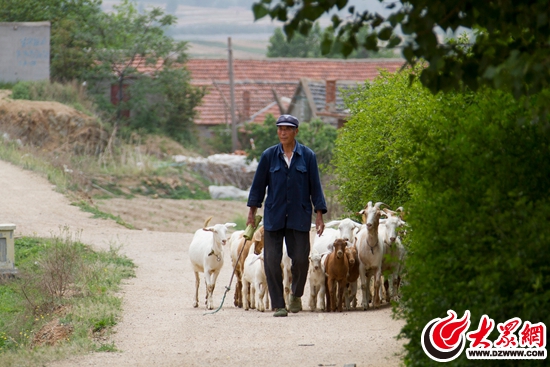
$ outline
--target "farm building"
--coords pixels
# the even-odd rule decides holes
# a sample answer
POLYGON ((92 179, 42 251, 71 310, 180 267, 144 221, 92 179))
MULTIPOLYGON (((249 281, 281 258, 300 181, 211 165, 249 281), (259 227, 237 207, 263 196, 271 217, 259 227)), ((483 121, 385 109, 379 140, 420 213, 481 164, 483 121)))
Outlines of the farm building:
MULTIPOLYGON (((239 59, 233 60, 235 103, 236 116, 239 123, 252 122, 262 123, 269 112, 275 116, 284 113, 294 114, 302 121, 309 121, 313 118, 317 117, 337 127, 342 125, 348 115, 343 107, 342 90, 352 88, 379 75, 379 70, 384 69, 393 72, 398 70, 405 64, 403 59, 356 59, 350 60, 322 59, 273 58, 272 59, 252 60, 239 59)), ((199 115, 195 121, 202 137, 210 137, 210 127, 231 123, 230 90, 228 63, 227 59, 190 59, 186 64, 187 69, 191 72, 193 85, 205 86, 209 93, 204 97, 202 105, 198 107, 199 115)))
MULTIPOLYGON (((307 122, 314 118, 319 118, 336 127, 341 127, 347 118, 347 113, 344 108, 342 92, 374 78, 383 70, 394 72, 400 69, 406 62, 402 59, 354 59, 350 60, 336 59, 274 58, 265 59, 233 59, 233 72, 235 100, 235 111, 237 123, 241 125, 248 122, 262 123, 268 114, 275 116, 287 113, 294 114, 302 121, 307 122)), ((230 85, 228 59, 189 59, 185 65, 191 75, 191 85, 205 87, 207 92, 198 109, 198 117, 194 120, 201 138, 212 138, 212 127, 231 124, 230 85)), ((141 72, 148 73, 161 67, 162 61, 154 65, 144 65, 143 60, 138 60, 134 66, 141 72)), ((119 85, 112 85, 110 92, 111 101, 116 105, 119 85)))

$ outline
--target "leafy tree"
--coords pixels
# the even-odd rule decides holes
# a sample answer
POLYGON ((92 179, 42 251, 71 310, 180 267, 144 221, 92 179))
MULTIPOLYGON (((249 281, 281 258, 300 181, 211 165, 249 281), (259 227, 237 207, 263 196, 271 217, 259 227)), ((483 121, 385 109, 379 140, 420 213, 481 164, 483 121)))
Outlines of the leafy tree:
POLYGON ((299 132, 296 138, 301 143, 309 147, 315 152, 320 169, 322 169, 330 164, 333 154, 337 133, 336 128, 318 119, 311 120, 313 121, 300 123, 299 132))
POLYGON ((50 54, 50 75, 52 79, 59 81, 66 81, 82 78, 84 73, 92 67, 94 61, 92 55, 88 50, 94 47, 95 43, 92 30, 95 25, 95 20, 101 13, 101 0, 0 0, 0 22, 18 22, 51 21, 50 54))
MULTIPOLYGON (((474 90, 484 85, 513 92, 515 97, 536 92, 550 85, 550 74, 546 63, 550 50, 545 46, 550 35, 550 20, 546 2, 533 0, 517 2, 511 1, 488 2, 469 0, 459 2, 439 0, 410 0, 398 9, 396 2, 389 2, 387 6, 392 12, 389 16, 384 17, 367 9, 358 9, 347 0, 294 1, 278 0, 264 0, 254 3, 253 8, 256 19, 267 16, 285 23, 284 31, 290 37, 297 33, 308 34, 312 24, 324 14, 336 10, 348 10, 349 16, 332 15, 332 23, 338 39, 342 44, 341 52, 347 56, 355 49, 363 47, 368 50, 378 50, 383 43, 388 49, 400 45, 403 55, 409 63, 414 64, 420 59, 425 59, 429 65, 420 73, 420 79, 432 92, 462 88, 463 84, 474 90), (455 42, 440 42, 442 32, 455 37, 461 26, 475 32, 475 40, 466 49, 455 42), (368 35, 359 35, 359 30, 365 27, 369 29, 368 35), (399 28, 402 36, 395 32, 399 28)), ((328 54, 334 41, 326 37, 323 41, 323 53, 328 54)))
MULTIPOLYGON (((296 34, 290 39, 284 34, 281 28, 276 28, 272 37, 270 37, 268 46, 267 57, 287 57, 318 58, 322 57, 331 58, 343 58, 344 56, 341 51, 342 44, 337 42, 333 42, 329 53, 324 54, 322 51, 322 39, 327 38, 334 39, 332 26, 324 29, 321 28, 317 21, 313 26, 310 32, 306 35, 296 34)), ((360 48, 347 55, 347 58, 367 58, 394 57, 397 55, 391 50, 380 50, 377 52, 367 50, 363 48, 360 48)), ((362 30, 363 33, 367 30, 362 30)))
POLYGON ((270 37, 267 52, 267 57, 291 57, 312 58, 321 57, 320 41, 322 34, 321 28, 318 23, 315 23, 312 29, 307 36, 299 34, 288 41, 280 28, 276 28, 272 37, 270 37))
MULTIPOLYGON (((175 41, 164 34, 165 28, 175 23, 177 19, 172 15, 165 15, 159 7, 139 14, 133 2, 126 0, 114 6, 115 12, 102 14, 97 27, 99 43, 94 53, 97 65, 89 76, 98 99, 105 98, 105 81, 118 86, 115 125, 115 133, 120 125, 130 129, 140 128, 150 132, 159 131, 169 134, 182 143, 193 142, 193 119, 195 115, 194 108, 199 104, 205 90, 190 85, 190 75, 183 65, 187 58, 187 42, 175 41), (123 118, 123 112, 131 110, 132 116, 128 119, 123 118)), ((106 101, 102 105, 108 110, 110 103, 106 101)))
POLYGON ((150 133, 162 133, 185 145, 196 145, 196 134, 194 120, 197 114, 195 108, 200 102, 205 93, 205 89, 191 86, 189 73, 184 67, 166 67, 147 75, 140 75, 128 89, 129 100, 125 104, 132 113, 131 118, 124 124, 130 131, 138 129, 150 133))
POLYGON ((277 135, 276 119, 272 114, 268 114, 263 124, 247 124, 245 128, 246 129, 246 133, 253 141, 252 147, 246 151, 249 159, 255 158, 259 160, 260 157, 264 150, 280 142, 277 135))

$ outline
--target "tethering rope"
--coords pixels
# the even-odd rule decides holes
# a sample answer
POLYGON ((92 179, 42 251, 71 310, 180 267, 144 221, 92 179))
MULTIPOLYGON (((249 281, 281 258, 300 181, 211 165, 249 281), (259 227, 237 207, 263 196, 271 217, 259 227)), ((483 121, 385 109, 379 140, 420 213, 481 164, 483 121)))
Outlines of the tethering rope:
POLYGON ((245 239, 243 246, 240 251, 231 276, 230 280, 229 285, 225 287, 226 289, 223 295, 222 300, 219 307, 215 310, 211 312, 206 312, 202 315, 214 314, 218 312, 222 307, 224 303, 227 292, 230 291, 233 278, 236 270, 236 266, 238 265, 240 258, 245 247, 247 241, 250 241, 245 239))

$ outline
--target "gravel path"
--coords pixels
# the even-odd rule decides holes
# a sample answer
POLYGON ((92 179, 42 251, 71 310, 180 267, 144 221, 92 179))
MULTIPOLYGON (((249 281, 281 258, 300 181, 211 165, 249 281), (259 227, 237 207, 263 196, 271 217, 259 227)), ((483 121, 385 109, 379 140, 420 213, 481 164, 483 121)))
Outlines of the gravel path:
MULTIPOLYGON (((126 281, 122 290, 124 312, 112 338, 120 353, 93 353, 50 364, 51 367, 86 366, 326 366, 343 366, 350 363, 359 366, 398 366, 403 352, 402 341, 395 338, 405 323, 400 320, 393 320, 388 307, 372 311, 357 311, 338 313, 301 312, 285 318, 273 318, 271 312, 243 311, 232 306, 233 290, 228 292, 223 308, 216 314, 204 316, 204 308, 193 309, 194 275, 186 253, 193 233, 129 230, 111 221, 92 219, 91 215, 70 204, 68 199, 55 191, 46 179, 0 160, 0 186, 3 192, 0 208, 0 222, 17 224, 16 235, 48 236, 60 233, 60 228, 67 225, 73 232, 82 231, 81 240, 99 249, 107 249, 111 246, 122 246, 121 252, 131 258, 137 266, 135 278, 126 281)), ((214 297, 216 305, 220 303, 231 274, 229 253, 226 249, 224 267, 218 279, 214 297)), ((199 291, 202 300, 205 292, 203 282, 199 291)))

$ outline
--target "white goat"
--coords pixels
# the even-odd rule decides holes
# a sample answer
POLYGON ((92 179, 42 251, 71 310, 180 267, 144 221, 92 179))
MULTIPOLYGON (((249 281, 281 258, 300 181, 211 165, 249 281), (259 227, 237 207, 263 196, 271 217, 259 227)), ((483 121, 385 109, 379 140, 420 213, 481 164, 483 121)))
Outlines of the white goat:
POLYGON ((381 205, 387 205, 379 201, 373 206, 370 200, 365 208, 358 214, 362 214, 365 221, 365 225, 359 232, 356 237, 356 244, 358 255, 360 262, 360 272, 361 286, 363 297, 362 305, 365 310, 369 308, 370 298, 370 279, 373 278, 374 282, 374 292, 373 307, 377 308, 380 303, 379 293, 382 271, 382 262, 384 254, 384 241, 379 234, 379 226, 380 218, 383 213, 380 208, 381 205))
POLYGON ((321 236, 315 235, 313 242, 312 251, 314 250, 321 254, 327 252, 332 252, 332 246, 337 238, 343 239, 347 242, 353 242, 356 234, 361 228, 361 224, 354 221, 349 218, 331 221, 325 224, 325 228, 321 236), (338 225, 338 230, 329 227, 333 227, 338 225))
MULTIPOLYGON (((243 238, 244 230, 238 230, 233 233, 230 237, 229 241, 232 266, 235 267, 238 257, 238 250, 239 244, 242 238, 243 238)), ((240 256, 244 256, 247 254, 244 254, 240 256)))
POLYGON ((322 235, 320 236, 316 234, 314 238, 313 245, 311 251, 315 251, 321 254, 332 252, 334 241, 339 237, 339 231, 333 228, 325 228, 322 235))
POLYGON ((263 312, 269 307, 269 298, 267 290, 267 282, 265 273, 263 251, 257 256, 254 251, 254 246, 250 246, 248 255, 245 260, 244 265, 244 269, 242 279, 243 305, 245 310, 252 308, 256 308, 258 311, 263 312), (250 296, 248 293, 250 288, 250 296))
POLYGON ((224 262, 223 246, 225 245, 227 238, 226 236, 227 228, 237 226, 233 223, 217 224, 208 228, 207 226, 211 218, 209 218, 205 223, 203 228, 196 231, 189 247, 189 257, 192 264, 195 275, 195 294, 193 307, 198 307, 198 291, 200 283, 199 273, 203 272, 206 286, 206 305, 207 309, 213 309, 213 303, 212 296, 217 278, 224 262))
POLYGON ((310 264, 308 272, 308 277, 310 289, 310 295, 309 306, 311 311, 315 311, 317 307, 318 302, 320 311, 325 311, 325 295, 326 291, 325 284, 325 278, 326 276, 321 262, 322 256, 317 251, 313 250, 309 257, 310 264), (319 299, 319 302, 316 301, 319 299))
POLYGON ((398 212, 403 212, 401 207, 394 211, 385 208, 384 211, 388 218, 384 221, 384 225, 379 226, 379 231, 384 241, 384 257, 382 263, 382 272, 388 276, 384 275, 384 286, 386 294, 386 302, 390 303, 391 297, 389 286, 389 279, 392 278, 393 297, 397 296, 398 290, 400 283, 400 276, 406 251, 405 250, 398 235, 398 228, 403 226, 406 224, 401 218, 398 212))
POLYGON ((324 227, 331 227, 338 226, 339 233, 338 238, 344 239, 346 242, 353 241, 355 235, 357 231, 361 229, 361 224, 358 223, 349 218, 345 218, 341 220, 334 220, 327 223, 324 227))
POLYGON ((283 274, 284 297, 287 310, 291 302, 290 301, 291 285, 292 279, 292 275, 291 271, 292 265, 292 259, 288 256, 288 252, 286 242, 283 238, 283 254, 281 262, 281 266, 283 274))

